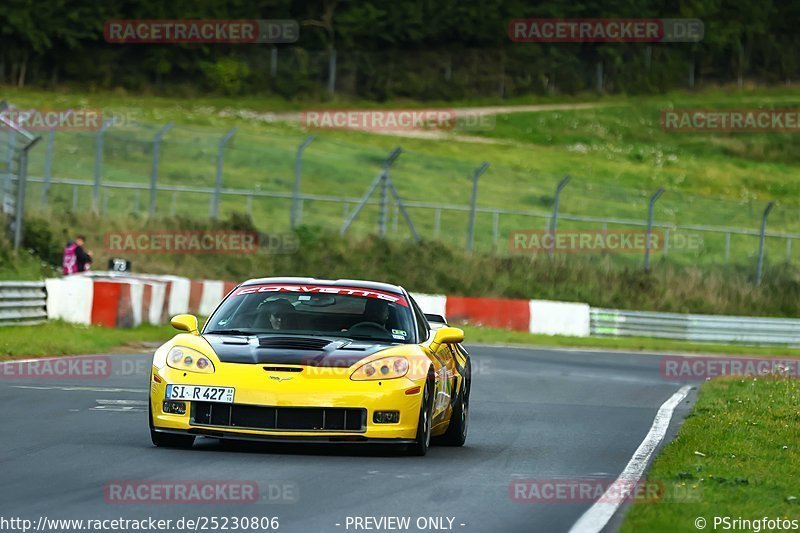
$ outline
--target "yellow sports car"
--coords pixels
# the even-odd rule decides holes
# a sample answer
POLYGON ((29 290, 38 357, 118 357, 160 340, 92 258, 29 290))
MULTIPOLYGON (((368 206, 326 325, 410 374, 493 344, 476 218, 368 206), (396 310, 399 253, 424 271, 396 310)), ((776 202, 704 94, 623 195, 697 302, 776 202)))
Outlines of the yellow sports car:
POLYGON ((155 446, 190 447, 197 436, 290 442, 393 443, 404 445, 411 454, 425 455, 432 441, 454 446, 463 446, 467 435, 471 360, 462 345, 464 331, 448 326, 442 316, 424 314, 409 293, 401 287, 377 282, 299 278, 265 278, 246 281, 227 294, 200 332, 197 319, 189 314, 174 317, 171 324, 182 332, 155 351, 150 382, 150 431, 155 446))

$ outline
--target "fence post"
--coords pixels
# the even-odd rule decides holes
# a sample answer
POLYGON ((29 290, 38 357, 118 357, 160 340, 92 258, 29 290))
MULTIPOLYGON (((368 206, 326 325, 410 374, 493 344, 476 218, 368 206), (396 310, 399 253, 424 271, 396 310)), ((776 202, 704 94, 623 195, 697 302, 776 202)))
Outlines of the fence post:
POLYGON ((44 167, 44 181, 41 200, 42 207, 47 207, 49 199, 49 192, 51 184, 52 174, 52 166, 54 151, 55 133, 55 129, 54 127, 49 130, 47 140, 44 167))
POLYGON ((474 237, 476 214, 478 187, 478 181, 480 177, 486 170, 489 166, 488 162, 484 162, 475 172, 473 176, 473 184, 471 200, 469 225, 467 243, 467 250, 472 252, 474 243, 474 237))
POLYGON ((438 238, 440 234, 441 224, 441 207, 436 207, 435 211, 434 222, 434 238, 438 238))
POLYGON ((22 237, 22 231, 24 223, 24 218, 27 178, 28 152, 40 139, 40 137, 34 137, 22 148, 19 159, 18 176, 17 199, 15 209, 14 236, 14 252, 16 253, 21 245, 22 237))
POLYGON ((381 180, 379 211, 379 234, 381 238, 384 238, 386 234, 387 220, 388 216, 387 209, 388 184, 384 174, 384 179, 381 180))
POLYGON ((497 243, 499 236, 499 225, 500 213, 497 209, 493 213, 493 251, 497 251, 497 243))
POLYGON ((557 225, 559 207, 560 195, 563 189, 571 179, 571 176, 567 175, 559 183, 556 190, 554 200, 554 207, 553 216, 551 222, 551 237, 552 241, 549 253, 550 257, 554 254, 557 225))
POLYGON ((767 218, 774 206, 774 202, 769 202, 764 211, 762 216, 762 220, 759 244, 758 262, 757 266, 756 281, 756 287, 761 285, 763 269, 764 249, 766 229, 767 218))
POLYGON ((651 196, 648 207, 648 217, 646 234, 645 253, 645 272, 650 272, 650 259, 651 241, 652 227, 654 215, 654 207, 656 202, 666 190, 660 188, 651 196))
POLYGON ((726 264, 729 260, 730 252, 730 240, 731 236, 730 232, 726 232, 725 243, 725 260, 726 264))
POLYGON ((97 132, 95 142, 96 153, 95 154, 94 177, 93 197, 92 204, 92 209, 96 214, 100 207, 100 195, 101 179, 103 160, 104 134, 106 130, 114 123, 114 119, 110 119, 105 122, 97 132))
MULTIPOLYGON (((389 169, 396 159, 400 156, 403 151, 401 147, 397 147, 392 151, 384 162, 380 173, 371 184, 367 192, 347 218, 340 230, 340 235, 344 235, 352 223, 357 217, 379 185, 381 186, 381 206, 379 224, 385 233, 385 228, 384 224, 386 215, 385 210, 386 198, 385 198, 389 185, 389 169)), ((381 237, 385 234, 381 232, 381 237)))
POLYGON ((791 263, 791 259, 792 239, 789 237, 787 237, 787 257, 786 259, 787 263, 791 263))
POLYGON ((222 178, 224 158, 224 148, 227 143, 237 131, 237 128, 231 128, 220 140, 218 146, 217 160, 216 177, 214 195, 212 200, 211 217, 213 219, 217 219, 219 212, 220 200, 222 184, 222 178))
POLYGON ((9 135, 8 142, 7 165, 3 189, 3 194, 13 194, 13 189, 12 178, 14 170, 14 158, 16 150, 16 139, 17 131, 12 129, 8 134, 9 135))
POLYGON ((302 170, 302 156, 305 149, 315 138, 315 136, 311 135, 304 140, 298 147, 296 154, 294 183, 291 208, 290 217, 290 228, 294 230, 299 222, 299 208, 298 204, 299 200, 300 183, 302 170))
POLYGON ((153 155, 151 177, 150 188, 149 217, 151 218, 155 216, 156 208, 157 185, 160 155, 160 144, 165 134, 172 128, 174 124, 170 122, 165 125, 160 131, 156 133, 153 139, 153 155))

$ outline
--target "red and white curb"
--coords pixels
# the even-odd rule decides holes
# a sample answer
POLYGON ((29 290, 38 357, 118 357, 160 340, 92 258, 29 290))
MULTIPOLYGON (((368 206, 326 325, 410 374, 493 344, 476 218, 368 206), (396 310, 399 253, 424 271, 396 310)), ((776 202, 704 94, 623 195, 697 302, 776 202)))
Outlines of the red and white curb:
MULTIPOLYGON (((180 276, 138 274, 122 275, 110 272, 93 272, 89 274, 46 280, 48 318, 83 324, 96 324, 111 327, 134 327, 143 323, 164 324, 174 315, 188 313, 204 316, 210 315, 222 299, 235 287, 236 283, 216 280, 192 280, 180 276)), ((590 332, 589 304, 551 301, 439 295, 412 293, 424 312, 445 316, 451 322, 500 328, 539 334, 587 337, 590 332)))

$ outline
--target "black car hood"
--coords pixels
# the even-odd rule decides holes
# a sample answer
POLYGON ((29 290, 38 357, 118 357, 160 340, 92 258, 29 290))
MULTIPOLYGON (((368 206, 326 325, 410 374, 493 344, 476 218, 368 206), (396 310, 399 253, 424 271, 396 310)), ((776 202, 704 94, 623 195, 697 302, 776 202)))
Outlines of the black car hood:
POLYGON ((276 364, 347 368, 367 357, 393 346, 389 344, 377 344, 373 342, 346 339, 339 337, 330 338, 320 337, 299 337, 295 338, 281 337, 289 342, 280 347, 264 346, 265 341, 276 339, 271 336, 237 336, 208 334, 202 337, 209 343, 220 360, 226 363, 257 364, 276 364), (306 346, 310 344, 321 345, 328 341, 326 345, 319 348, 306 346))

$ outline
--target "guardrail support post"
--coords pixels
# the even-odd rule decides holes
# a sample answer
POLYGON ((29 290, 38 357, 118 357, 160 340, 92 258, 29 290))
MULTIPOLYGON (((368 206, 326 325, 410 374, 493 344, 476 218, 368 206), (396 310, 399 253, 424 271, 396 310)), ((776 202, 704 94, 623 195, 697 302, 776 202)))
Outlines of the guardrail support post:
POLYGON ((214 195, 212 201, 211 218, 216 220, 218 218, 221 192, 224 157, 224 147, 237 131, 237 128, 231 128, 220 140, 218 146, 217 160, 216 177, 214 195))
POLYGON ((299 203, 299 197, 302 168, 302 156, 305 149, 316 137, 312 135, 308 137, 299 145, 296 153, 294 174, 294 183, 291 208, 290 217, 290 225, 291 229, 295 229, 300 220, 299 203))
POLYGON ((762 220, 759 243, 759 248, 757 269, 756 276, 756 286, 760 286, 762 281, 764 250, 766 231, 767 218, 774 206, 774 202, 769 202, 764 211, 762 216, 762 220))
POLYGON ((478 189, 478 181, 481 175, 489 168, 489 162, 484 162, 475 172, 472 178, 473 182, 471 201, 467 245, 467 250, 472 252, 474 243, 474 236, 476 216, 477 199, 478 189))
POLYGON ((156 203, 157 185, 160 154, 160 144, 165 134, 172 128, 174 124, 170 122, 165 125, 160 131, 156 133, 153 139, 153 151, 152 166, 150 188, 149 215, 150 218, 154 217, 156 212, 156 203))
POLYGON ((567 175, 559 183, 555 192, 553 216, 551 222, 551 235, 552 243, 549 253, 550 257, 554 254, 557 225, 560 198, 560 194, 563 189, 571 179, 571 176, 567 175))
POLYGON ((656 202, 665 191, 663 188, 659 188, 650 198, 648 209, 648 217, 645 248, 645 272, 650 272, 650 259, 651 241, 652 227, 654 215, 654 207, 656 202))

